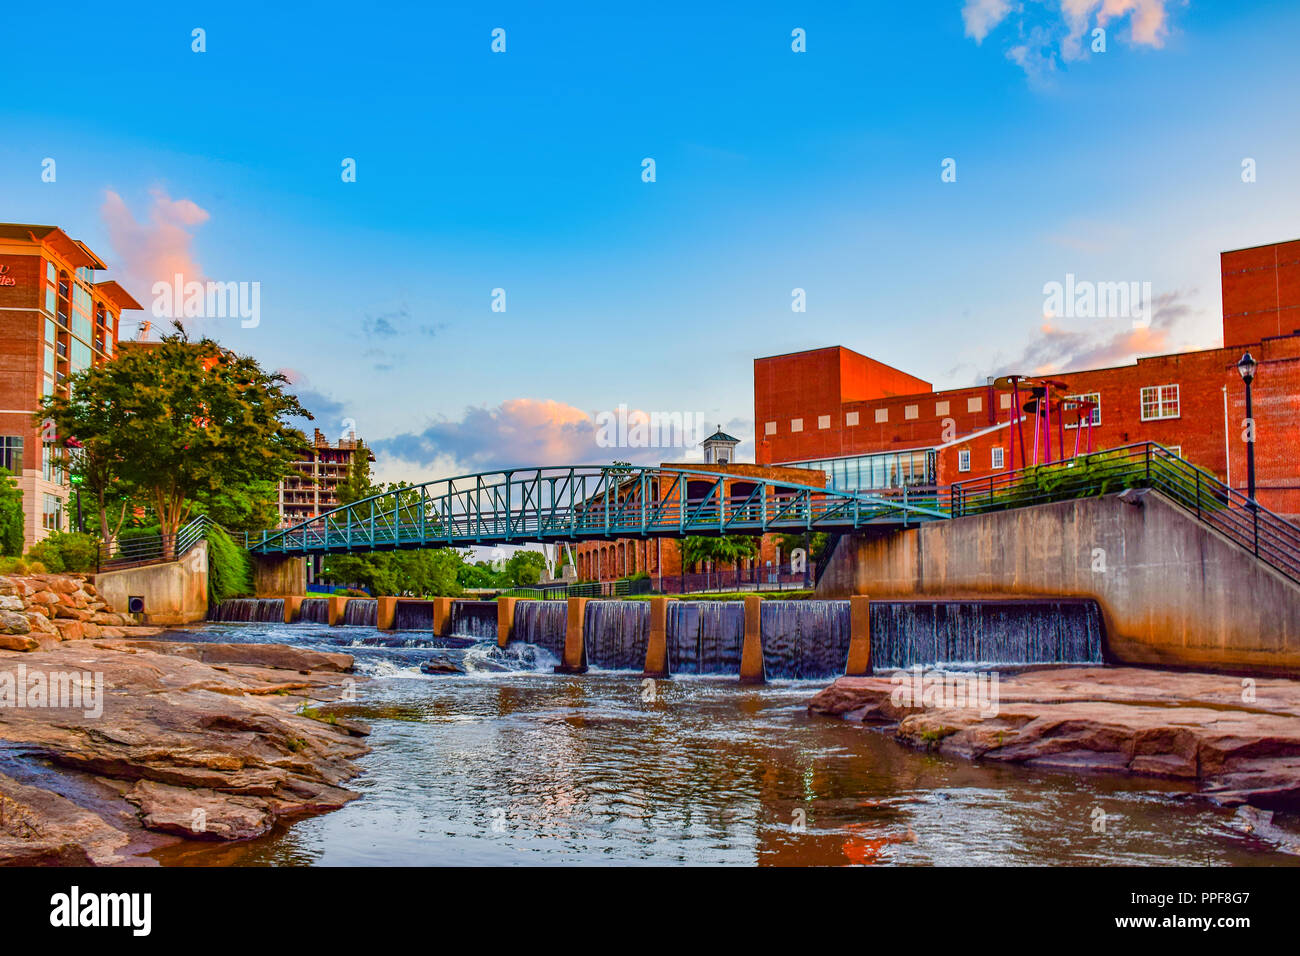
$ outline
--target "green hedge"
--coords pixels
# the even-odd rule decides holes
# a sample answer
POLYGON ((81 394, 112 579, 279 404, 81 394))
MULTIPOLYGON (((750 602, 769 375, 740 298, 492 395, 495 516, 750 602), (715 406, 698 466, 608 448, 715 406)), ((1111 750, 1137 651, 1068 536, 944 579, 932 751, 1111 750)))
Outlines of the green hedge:
POLYGON ((210 604, 216 604, 231 598, 251 596, 254 592, 252 559, 247 551, 235 542, 221 526, 213 524, 209 527, 207 535, 208 549, 208 591, 210 604))
POLYGON ((48 573, 64 573, 91 572, 96 570, 98 562, 99 539, 91 534, 72 532, 53 532, 45 539, 32 546, 28 551, 26 557, 29 562, 38 562, 46 568, 48 573))

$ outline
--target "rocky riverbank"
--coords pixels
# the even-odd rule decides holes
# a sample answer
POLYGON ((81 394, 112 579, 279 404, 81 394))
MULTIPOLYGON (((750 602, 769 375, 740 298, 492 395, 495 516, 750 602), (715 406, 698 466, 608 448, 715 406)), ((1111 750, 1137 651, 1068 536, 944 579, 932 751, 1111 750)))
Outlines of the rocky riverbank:
POLYGON ((10 630, 0 648, 0 864, 148 864, 147 850, 183 839, 234 840, 261 836, 283 819, 335 809, 357 796, 343 785, 359 772, 352 761, 369 750, 362 741, 368 728, 302 705, 350 696, 352 657, 276 645, 177 643, 139 638, 154 631, 111 622, 116 614, 98 601, 89 581, 45 575, 24 579, 0 578, 1 626, 10 630), (97 639, 88 639, 87 628, 96 628, 97 639))
POLYGON ((973 706, 952 706, 953 697, 937 688, 933 698, 909 699, 905 691, 919 689, 912 672, 903 677, 841 678, 812 698, 808 711, 880 726, 904 744, 963 758, 1017 763, 1036 768, 1116 772, 1193 781, 1202 796, 1222 805, 1300 810, 1300 680, 1242 678, 1131 667, 1052 667, 999 676, 993 708, 986 699, 973 706))
POLYGON ((33 651, 61 641, 147 635, 159 633, 158 629, 136 627, 128 616, 118 613, 99 597, 94 584, 84 575, 40 575, 0 576, 0 650, 33 651))

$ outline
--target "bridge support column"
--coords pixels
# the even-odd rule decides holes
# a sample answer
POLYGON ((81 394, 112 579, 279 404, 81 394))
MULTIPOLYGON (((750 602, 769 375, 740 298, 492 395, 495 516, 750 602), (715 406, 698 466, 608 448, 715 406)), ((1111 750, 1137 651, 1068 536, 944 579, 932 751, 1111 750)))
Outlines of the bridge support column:
POLYGON ((297 596, 286 596, 284 599, 284 623, 288 624, 292 623, 298 619, 302 602, 305 597, 297 596))
POLYGON ((556 673, 576 674, 585 673, 587 669, 585 649, 585 608, 588 598, 570 596, 567 600, 567 623, 563 662, 554 669, 556 673))
POLYGON ((518 598, 510 597, 497 597, 497 625, 498 633, 497 638, 498 646, 504 648, 510 640, 514 619, 515 605, 518 598))
POLYGON ((872 675, 870 628, 870 597, 863 595, 856 595, 850 597, 850 641, 845 676, 868 676, 872 675))
POLYGON ((278 597, 282 595, 304 594, 306 590, 306 566, 304 558, 292 557, 266 557, 254 554, 252 563, 254 592, 255 597, 278 597))
POLYGON ((761 614, 762 598, 758 596, 745 596, 744 601, 744 614, 745 620, 739 680, 741 684, 765 684, 765 678, 761 634, 761 614))
POLYGON ((646 658, 642 676, 652 678, 668 678, 669 672, 666 638, 666 624, 668 599, 665 597, 650 598, 650 622, 646 658))
POLYGON ((452 598, 448 597, 433 598, 433 621, 432 632, 434 636, 445 636, 449 633, 451 624, 452 598))
POLYGON ((391 630, 395 625, 396 606, 398 601, 397 597, 377 597, 376 628, 380 630, 391 630))

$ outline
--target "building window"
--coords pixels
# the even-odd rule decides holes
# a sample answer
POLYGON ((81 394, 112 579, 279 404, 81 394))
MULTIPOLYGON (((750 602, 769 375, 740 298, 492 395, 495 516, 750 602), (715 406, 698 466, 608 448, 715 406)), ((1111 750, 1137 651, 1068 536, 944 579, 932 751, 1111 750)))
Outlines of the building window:
POLYGON ((23 438, 19 436, 0 436, 0 467, 9 471, 12 475, 21 476, 23 467, 23 438))
POLYGON ((958 472, 969 472, 971 469, 971 453, 969 449, 961 449, 958 454, 958 472))
POLYGON ((875 423, 887 423, 889 416, 888 408, 875 409, 875 423))
POLYGON ((776 421, 770 421, 765 423, 765 434, 772 435, 776 433, 776 421))
POLYGON ((823 415, 818 417, 818 429, 830 429, 830 415, 823 415))
POLYGON ((991 467, 994 469, 1002 469, 1004 466, 1004 449, 1000 446, 996 446, 991 449, 991 467))
POLYGON ((1167 448, 1172 454, 1179 458, 1183 458, 1182 448, 1181 445, 1168 445, 1167 448))
POLYGON ((950 403, 947 401, 936 401, 935 412, 936 416, 947 416, 950 411, 950 403))
MULTIPOLYGON (((1063 396, 1065 401, 1080 400, 1093 402, 1094 404, 1091 415, 1091 425, 1101 425, 1100 400, 1100 396, 1097 392, 1063 396)), ((1077 427, 1077 422, 1073 423, 1067 421, 1064 427, 1069 428, 1077 427)))
POLYGON ((92 352, 90 346, 77 339, 72 339, 71 344, 70 371, 74 374, 90 367, 92 363, 92 352))
POLYGON ((915 419, 919 417, 919 406, 915 405, 907 405, 904 410, 905 419, 915 419))
POLYGON ((1177 418, 1180 417, 1180 406, 1179 385, 1168 385, 1145 387, 1141 388, 1141 420, 1145 421, 1177 418))
POLYGON ((982 409, 982 396, 976 396, 967 399, 967 409, 968 413, 975 412, 980 412, 982 409))
POLYGON ((791 419, 791 432, 796 433, 803 431, 803 421, 801 418, 791 419))
POLYGON ((47 442, 42 444, 42 476, 44 480, 57 484, 63 484, 65 479, 63 456, 60 450, 55 444, 47 442))
POLYGON ((42 525, 45 530, 52 531, 63 531, 63 500, 56 496, 45 493, 43 497, 43 506, 42 525))
POLYGON ((845 420, 846 426, 852 427, 859 425, 859 414, 857 411, 854 411, 846 413, 845 420))

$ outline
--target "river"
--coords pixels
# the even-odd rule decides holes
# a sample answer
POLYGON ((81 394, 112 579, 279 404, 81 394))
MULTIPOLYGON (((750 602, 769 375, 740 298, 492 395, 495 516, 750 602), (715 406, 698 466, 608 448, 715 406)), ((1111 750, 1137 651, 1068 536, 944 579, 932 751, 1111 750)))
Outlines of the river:
POLYGON ((364 773, 349 784, 362 796, 339 811, 295 822, 255 841, 235 845, 186 843, 153 851, 161 863, 194 865, 655 864, 829 865, 1170 864, 1220 865, 1300 863, 1231 827, 1232 813, 1188 798, 1185 784, 1121 776, 1065 774, 966 762, 908 750, 878 731, 806 713, 805 703, 825 681, 778 681, 759 688, 741 687, 730 677, 682 677, 646 684, 634 673, 593 671, 577 677, 553 675, 547 651, 514 653, 504 665, 490 643, 450 652, 421 646, 370 646, 367 642, 428 644, 419 633, 301 624, 208 624, 167 638, 207 641, 267 641, 352 653, 367 680, 341 712, 371 724, 373 752, 360 760, 364 773), (435 653, 465 663, 468 674, 425 676, 417 666, 435 653))

